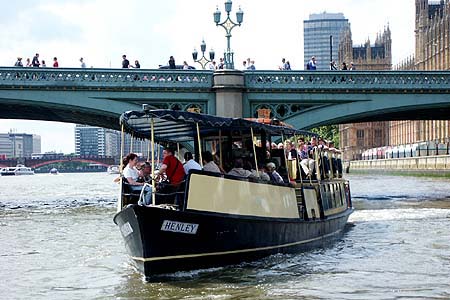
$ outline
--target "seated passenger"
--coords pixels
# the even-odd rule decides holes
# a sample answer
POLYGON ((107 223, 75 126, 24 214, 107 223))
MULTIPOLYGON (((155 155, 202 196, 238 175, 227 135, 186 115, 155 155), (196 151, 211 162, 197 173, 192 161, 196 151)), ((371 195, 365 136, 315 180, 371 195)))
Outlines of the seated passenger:
POLYGON ((206 151, 202 153, 203 164, 203 170, 206 171, 210 172, 221 173, 220 169, 214 161, 213 158, 213 156, 210 151, 206 151))
POLYGON ((267 170, 267 175, 268 173, 271 182, 279 184, 285 183, 282 177, 280 175, 275 169, 276 167, 274 163, 273 162, 269 162, 266 166, 267 170))
POLYGON ((185 172, 182 163, 173 155, 175 151, 170 148, 165 148, 163 151, 163 161, 161 166, 159 170, 159 174, 167 177, 168 181, 163 181, 158 184, 158 192, 157 196, 155 200, 157 204, 171 204, 182 205, 182 198, 176 193, 181 190, 184 182, 185 172))
MULTIPOLYGON (((134 153, 129 153, 124 159, 123 161, 126 166, 123 171, 123 175, 126 179, 131 188, 131 190, 137 192, 141 193, 142 187, 146 184, 143 182, 138 182, 139 172, 136 168, 138 161, 138 156, 134 153)), ((144 203, 145 205, 149 205, 151 203, 151 199, 152 187, 147 184, 145 188, 144 203)))
POLYGON ((146 162, 139 167, 141 168, 138 168, 139 172, 139 176, 137 182, 142 182, 151 184, 151 179, 152 181, 151 174, 151 166, 150 162, 146 162))
POLYGON ((309 149, 308 145, 305 144, 303 139, 301 139, 297 142, 299 142, 299 149, 298 153, 300 161, 300 165, 306 176, 311 177, 313 173, 315 165, 315 161, 308 156, 309 149))
POLYGON ((270 178, 268 174, 265 166, 264 163, 258 163, 258 172, 255 171, 257 170, 253 170, 252 173, 251 177, 254 178, 258 179, 264 182, 270 182, 270 178))
POLYGON ((185 164, 184 162, 183 167, 186 175, 187 174, 189 173, 189 170, 202 170, 202 169, 201 165, 194 160, 191 152, 187 152, 184 154, 185 164))
POLYGON ((159 174, 165 174, 168 178, 171 185, 176 186, 180 184, 184 180, 185 172, 182 163, 173 155, 174 151, 168 147, 163 150, 163 161, 161 166, 159 170, 159 174))
POLYGON ((136 166, 138 162, 138 157, 137 155, 133 153, 129 153, 124 159, 123 161, 126 166, 123 171, 123 176, 127 179, 127 183, 132 186, 139 186, 139 191, 144 184, 142 183, 144 182, 138 182, 139 172, 136 167, 136 166))
POLYGON ((229 171, 228 174, 229 175, 244 177, 249 177, 252 173, 249 171, 244 169, 244 163, 242 158, 236 158, 234 162, 234 168, 229 171))

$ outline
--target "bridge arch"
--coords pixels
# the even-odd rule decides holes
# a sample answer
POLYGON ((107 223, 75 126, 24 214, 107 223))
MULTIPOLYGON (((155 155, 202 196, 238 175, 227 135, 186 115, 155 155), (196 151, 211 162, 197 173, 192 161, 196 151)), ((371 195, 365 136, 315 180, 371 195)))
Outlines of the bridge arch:
POLYGON ((450 118, 450 95, 444 94, 433 95, 421 94, 398 95, 394 94, 388 95, 380 94, 371 95, 365 100, 346 103, 331 104, 318 106, 308 109, 284 119, 288 123, 297 128, 304 129, 310 129, 319 126, 336 124, 366 122, 381 121, 404 120, 417 120, 438 119, 445 120, 450 118))
POLYGON ((333 72, 283 71, 252 71, 222 70, 218 72, 194 70, 139 70, 105 69, 72 69, 0 68, 0 118, 45 120, 86 124, 119 130, 118 116, 126 110, 139 110, 144 103, 156 108, 168 108, 185 109, 193 106, 201 108, 201 112, 238 117, 252 117, 258 107, 267 106, 280 109, 273 110, 274 116, 302 129, 307 129, 321 125, 357 122, 396 120, 435 119, 447 120, 450 112, 450 71, 337 71, 333 72))
POLYGON ((38 168, 43 166, 61 162, 63 163, 72 162, 91 163, 100 165, 106 167, 108 167, 110 164, 94 160, 75 158, 71 158, 73 159, 59 159, 44 161, 37 162, 36 164, 33 164, 33 160, 28 160, 28 167, 34 168, 38 168))

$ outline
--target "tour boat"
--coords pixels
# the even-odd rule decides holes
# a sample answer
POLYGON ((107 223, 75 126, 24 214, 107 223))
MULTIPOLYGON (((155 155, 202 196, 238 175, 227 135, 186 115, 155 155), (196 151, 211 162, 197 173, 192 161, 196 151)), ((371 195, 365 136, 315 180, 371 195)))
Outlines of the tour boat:
POLYGON ((49 174, 56 175, 60 174, 59 173, 59 171, 55 168, 51 168, 49 172, 49 174))
POLYGON ((35 175, 34 170, 28 167, 26 167, 23 165, 18 165, 15 167, 10 167, 2 168, 0 171, 1 176, 7 176, 26 175, 35 175))
POLYGON ((120 174, 119 167, 118 165, 110 165, 109 167, 108 165, 107 172, 109 174, 120 174))
POLYGON ((243 157, 255 165, 271 161, 277 163, 280 174, 286 181, 282 184, 261 181, 258 176, 247 178, 218 173, 195 170, 186 175, 184 183, 171 195, 159 193, 153 180, 152 204, 148 206, 138 205, 140 194, 134 194, 122 178, 121 184, 121 194, 118 200, 118 211, 114 218, 124 240, 126 249, 136 266, 148 280, 153 280, 157 274, 220 266, 253 260, 277 253, 290 253, 324 245, 339 237, 343 230, 352 211, 349 182, 331 173, 327 179, 321 174, 320 155, 316 153, 316 175, 305 179, 301 175, 299 163, 294 159, 288 160, 283 149, 265 149, 273 141, 280 141, 288 137, 308 136, 313 134, 286 126, 266 124, 247 119, 219 117, 190 112, 167 110, 147 110, 144 104, 144 110, 124 112, 120 119, 122 129, 136 138, 149 139, 152 151, 151 164, 155 167, 155 145, 170 145, 179 151, 184 148, 194 153, 200 164, 202 150, 217 154, 218 164, 226 170, 233 158, 243 157))

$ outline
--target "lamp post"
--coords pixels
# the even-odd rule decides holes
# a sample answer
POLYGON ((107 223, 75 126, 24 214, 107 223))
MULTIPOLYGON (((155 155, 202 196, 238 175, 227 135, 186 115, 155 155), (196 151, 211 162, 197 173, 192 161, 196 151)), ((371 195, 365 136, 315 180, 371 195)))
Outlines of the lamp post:
POLYGON ((231 32, 234 27, 240 26, 243 20, 243 12, 240 7, 236 14, 236 22, 233 22, 230 18, 230 14, 232 7, 232 0, 226 0, 224 4, 225 4, 225 10, 227 14, 227 18, 221 23, 220 21, 221 13, 219 9, 217 8, 213 15, 214 15, 214 21, 216 24, 216 26, 220 26, 224 28, 226 32, 227 44, 227 48, 224 54, 225 66, 226 69, 234 69, 234 62, 233 58, 234 54, 231 50, 230 45, 231 32))
POLYGON ((213 61, 215 56, 215 53, 212 48, 209 53, 209 60, 205 57, 206 45, 205 41, 203 39, 200 47, 202 53, 202 57, 199 59, 197 59, 198 55, 198 53, 196 49, 192 52, 192 55, 194 62, 199 63, 202 67, 202 69, 206 69, 205 68, 208 63, 213 61))

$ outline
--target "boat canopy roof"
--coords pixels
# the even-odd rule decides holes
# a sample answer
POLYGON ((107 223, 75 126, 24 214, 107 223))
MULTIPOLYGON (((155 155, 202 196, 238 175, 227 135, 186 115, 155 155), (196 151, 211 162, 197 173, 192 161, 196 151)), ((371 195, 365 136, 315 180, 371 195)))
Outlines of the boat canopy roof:
POLYGON ((221 117, 191 112, 159 109, 157 110, 129 111, 122 114, 120 118, 120 124, 123 125, 124 131, 130 134, 134 137, 149 139, 151 138, 151 119, 153 119, 154 127, 154 135, 156 141, 169 141, 176 142, 191 141, 196 135, 197 123, 199 126, 201 136, 217 134, 218 130, 222 130, 224 134, 230 131, 240 131, 242 134, 249 133, 252 127, 255 133, 265 132, 268 134, 275 136, 287 135, 316 136, 316 134, 308 131, 298 130, 285 125, 280 126, 265 124, 254 121, 241 118, 233 118, 221 117))

